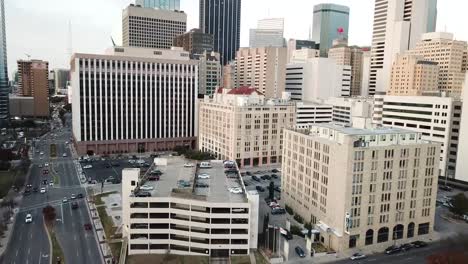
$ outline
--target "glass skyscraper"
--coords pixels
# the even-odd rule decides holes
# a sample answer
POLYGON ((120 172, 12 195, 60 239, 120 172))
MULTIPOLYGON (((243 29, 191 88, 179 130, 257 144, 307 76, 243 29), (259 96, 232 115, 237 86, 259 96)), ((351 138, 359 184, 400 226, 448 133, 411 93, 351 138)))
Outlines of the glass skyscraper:
POLYGON ((199 16, 200 28, 205 33, 212 34, 214 39, 214 51, 221 53, 221 64, 224 65, 235 58, 236 53, 239 48, 240 44, 241 0, 200 0, 200 9, 199 16))
POLYGON ((0 123, 8 117, 9 109, 9 90, 10 90, 9 86, 7 64, 7 55, 6 44, 5 23, 5 19, 4 0, 0 0, 0 24, 1 22, 0 29, 0 123))
POLYGON ((349 7, 333 4, 321 4, 314 6, 313 19, 312 40, 320 44, 320 56, 327 56, 328 51, 332 46, 334 39, 348 38, 349 18, 349 7))
POLYGON ((169 10, 180 10, 180 0, 136 0, 136 4, 148 8, 155 8, 169 10))

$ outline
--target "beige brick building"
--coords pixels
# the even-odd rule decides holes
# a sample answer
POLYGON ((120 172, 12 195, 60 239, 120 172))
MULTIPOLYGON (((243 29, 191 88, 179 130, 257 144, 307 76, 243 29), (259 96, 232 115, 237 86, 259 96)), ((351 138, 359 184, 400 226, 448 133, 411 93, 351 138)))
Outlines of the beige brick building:
POLYGON ((393 63, 390 79, 390 85, 387 93, 388 95, 409 96, 421 96, 423 93, 432 92, 436 93, 438 91, 439 69, 438 63, 424 59, 424 57, 420 55, 407 55, 397 55, 397 57, 393 63))
POLYGON ((410 54, 418 55, 422 55, 425 60, 436 62, 439 64, 439 90, 448 92, 457 95, 461 94, 466 68, 464 61, 464 54, 466 54, 467 46, 467 41, 459 41, 454 39, 453 34, 442 32, 423 33, 421 41, 417 43, 415 48, 409 51, 410 54))
POLYGON ((363 70, 363 52, 361 47, 355 46, 348 46, 347 43, 339 42, 334 42, 335 45, 329 50, 328 55, 329 58, 334 58, 338 65, 346 65, 351 66, 351 84, 350 88, 351 96, 359 96, 361 93, 362 80, 363 70))
POLYGON ((283 143, 283 129, 295 126, 295 105, 286 99, 265 99, 265 96, 254 89, 249 87, 241 87, 234 89, 219 89, 212 98, 206 97, 200 102, 198 143, 200 150, 211 152, 219 159, 236 160, 238 165, 242 167, 247 166, 267 165, 280 163, 283 143))
POLYGON ((240 48, 236 55, 237 71, 237 80, 239 86, 250 86, 256 89, 265 95, 266 98, 280 98, 285 90, 285 82, 287 58, 287 48, 269 47, 262 48, 240 48))
MULTIPOLYGON (((421 133, 395 128, 367 128, 363 125, 347 127, 330 124, 315 124, 306 129, 285 129, 282 169, 283 201, 308 222, 310 221, 320 233, 315 238, 327 247, 340 251, 352 248, 372 247, 379 248, 389 246, 395 242, 399 244, 411 240, 424 239, 424 235, 432 233, 434 226, 434 216, 437 187, 437 172, 439 160, 440 144, 421 140, 421 133)), ((365 124, 369 121, 358 120, 365 124)))
MULTIPOLYGON (((15 99, 23 99, 21 100, 30 106, 23 108, 10 104, 10 108, 15 109, 14 113, 19 116, 49 117, 49 101, 48 78, 48 62, 40 60, 17 60, 18 70, 18 97, 15 99), (29 100, 29 103, 25 102, 29 100)), ((16 100, 11 101, 16 103, 16 100)))

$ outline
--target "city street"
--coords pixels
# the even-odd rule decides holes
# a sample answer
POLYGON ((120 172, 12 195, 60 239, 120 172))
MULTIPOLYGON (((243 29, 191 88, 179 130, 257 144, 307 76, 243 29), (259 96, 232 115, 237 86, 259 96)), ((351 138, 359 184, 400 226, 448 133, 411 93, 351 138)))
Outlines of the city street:
POLYGON ((44 138, 34 143, 31 172, 28 183, 40 189, 42 187, 46 188, 46 193, 34 192, 24 196, 16 221, 14 231, 4 259, 13 264, 34 263, 50 263, 49 241, 46 234, 42 217, 42 209, 48 205, 52 205, 56 210, 56 221, 54 225, 56 235, 64 253, 66 263, 96 263, 101 257, 96 239, 93 232, 83 230, 83 225, 90 222, 90 218, 84 199, 77 200, 79 205, 77 209, 71 209, 71 200, 63 204, 62 199, 66 197, 70 199, 71 194, 85 194, 85 190, 80 185, 69 147, 65 142, 70 140, 71 130, 62 128, 46 134, 44 138), (57 144, 57 158, 50 158, 50 143, 57 144), (31 214, 33 218, 32 223, 25 223, 26 214, 31 214), (54 186, 44 184, 43 179, 49 182, 55 178, 54 186), (66 152, 66 157, 62 156, 66 152), (45 170, 49 171, 46 175, 45 170))

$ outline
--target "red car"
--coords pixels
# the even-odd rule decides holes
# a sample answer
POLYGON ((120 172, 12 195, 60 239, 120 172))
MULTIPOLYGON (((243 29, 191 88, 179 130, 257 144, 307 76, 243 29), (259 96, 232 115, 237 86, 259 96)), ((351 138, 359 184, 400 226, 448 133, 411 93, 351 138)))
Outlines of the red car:
POLYGON ((87 230, 92 230, 92 225, 89 223, 85 224, 84 225, 84 229, 87 230))

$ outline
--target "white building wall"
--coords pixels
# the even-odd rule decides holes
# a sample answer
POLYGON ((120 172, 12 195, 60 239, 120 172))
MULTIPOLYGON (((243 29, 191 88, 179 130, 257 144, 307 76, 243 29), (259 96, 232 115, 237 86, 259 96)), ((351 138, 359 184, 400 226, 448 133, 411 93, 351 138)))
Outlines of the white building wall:
MULTIPOLYGON (((459 137, 457 158, 455 179, 463 181, 468 183, 468 123, 468 107, 462 107, 461 120, 459 137)), ((468 73, 465 77, 465 81, 463 89, 464 90, 463 95, 463 102, 468 102, 468 73)))

